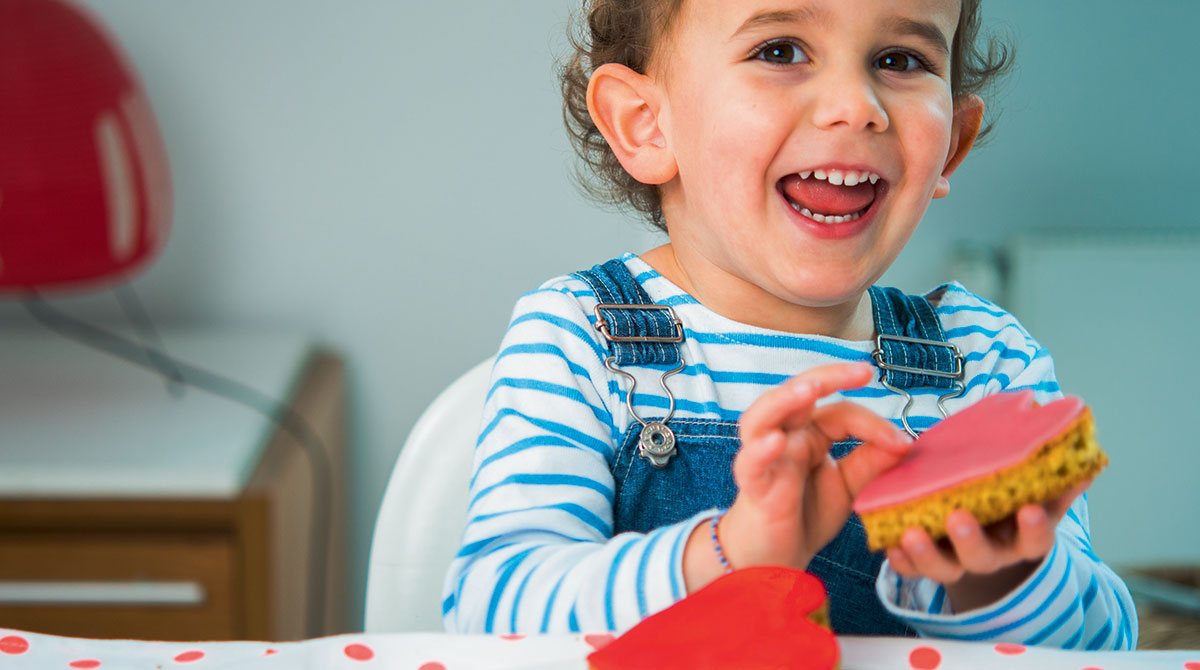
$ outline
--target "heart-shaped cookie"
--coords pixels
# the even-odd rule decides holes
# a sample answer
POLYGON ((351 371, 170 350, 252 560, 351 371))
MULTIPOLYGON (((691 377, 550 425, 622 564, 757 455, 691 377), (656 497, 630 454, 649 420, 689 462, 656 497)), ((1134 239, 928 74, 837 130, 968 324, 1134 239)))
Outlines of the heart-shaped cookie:
POLYGON ((875 479, 855 498, 854 509, 862 518, 872 551, 896 545, 907 526, 922 527, 934 537, 945 536, 945 515, 959 508, 971 511, 981 523, 992 523, 1015 513, 1021 505, 1053 499, 1078 482, 1094 477, 1107 463, 1107 458, 1095 442, 1091 412, 1079 397, 1069 396, 1038 406, 1031 390, 990 395, 937 423, 917 439, 904 461, 875 479))
POLYGON ((836 639, 827 626, 826 592, 820 580, 805 572, 785 567, 765 566, 745 568, 723 576, 668 608, 647 618, 609 644, 588 656, 590 667, 599 670, 650 670, 739 668, 745 670, 788 669, 831 670, 837 666, 839 652, 836 639))

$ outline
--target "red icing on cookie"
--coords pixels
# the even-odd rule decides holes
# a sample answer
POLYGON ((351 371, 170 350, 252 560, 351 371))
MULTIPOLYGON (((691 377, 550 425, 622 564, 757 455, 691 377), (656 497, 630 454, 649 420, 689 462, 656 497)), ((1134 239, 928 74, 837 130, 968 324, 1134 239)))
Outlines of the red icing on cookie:
POLYGON ((753 567, 725 575, 670 607, 649 617, 601 649, 588 656, 589 665, 597 670, 625 670, 718 667, 735 667, 746 670, 773 668, 800 668, 823 670, 835 668, 838 657, 838 647, 833 633, 809 620, 807 616, 825 603, 825 590, 817 578, 802 571, 781 567, 753 567))
POLYGON ((913 500, 1018 465, 1044 444, 1061 435, 1084 411, 1085 405, 1080 398, 1068 396, 1042 406, 1035 406, 1033 391, 1023 391, 991 395, 937 423, 916 440, 909 454, 902 463, 873 480, 855 500, 855 512, 863 513, 913 500))

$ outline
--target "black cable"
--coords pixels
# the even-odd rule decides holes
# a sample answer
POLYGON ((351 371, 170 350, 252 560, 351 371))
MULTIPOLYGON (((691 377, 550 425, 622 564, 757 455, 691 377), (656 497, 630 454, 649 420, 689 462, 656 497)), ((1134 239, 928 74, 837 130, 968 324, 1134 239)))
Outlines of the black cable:
POLYGON ((115 287, 113 291, 127 318, 133 326, 142 349, 154 369, 166 379, 168 392, 174 397, 180 397, 184 391, 184 380, 178 366, 170 356, 158 332, 136 293, 129 285, 122 284, 115 287))
POLYGON ((312 605, 308 614, 306 636, 322 634, 329 522, 327 505, 331 502, 331 466, 322 440, 304 418, 287 405, 247 385, 172 357, 148 342, 134 343, 124 337, 84 322, 56 310, 34 292, 23 299, 24 308, 37 320, 51 330, 65 337, 151 370, 172 380, 233 401, 255 410, 289 433, 300 445, 310 464, 313 487, 311 539, 313 546, 309 588, 312 605))

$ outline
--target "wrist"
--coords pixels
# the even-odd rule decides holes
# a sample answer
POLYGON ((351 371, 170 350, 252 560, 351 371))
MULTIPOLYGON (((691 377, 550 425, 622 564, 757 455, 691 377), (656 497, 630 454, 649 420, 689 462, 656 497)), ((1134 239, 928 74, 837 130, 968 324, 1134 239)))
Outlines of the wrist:
POLYGON ((737 569, 756 565, 778 565, 806 570, 814 555, 806 551, 798 537, 803 534, 795 521, 782 525, 763 518, 755 507, 735 502, 720 520, 719 535, 724 553, 730 563, 737 569))
POLYGON ((726 512, 722 510, 712 517, 710 521, 710 538, 714 552, 723 570, 727 574, 733 572, 733 568, 726 555, 719 537, 719 525, 726 512))

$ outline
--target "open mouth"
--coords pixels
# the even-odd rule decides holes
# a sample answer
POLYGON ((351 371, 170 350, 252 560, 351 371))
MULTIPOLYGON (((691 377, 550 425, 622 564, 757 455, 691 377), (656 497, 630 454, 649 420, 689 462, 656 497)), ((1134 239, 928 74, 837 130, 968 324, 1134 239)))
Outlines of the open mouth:
POLYGON ((778 182, 778 190, 796 212, 819 223, 834 224, 855 221, 864 215, 886 189, 886 183, 879 175, 869 171, 830 169, 818 169, 789 175, 778 182))

